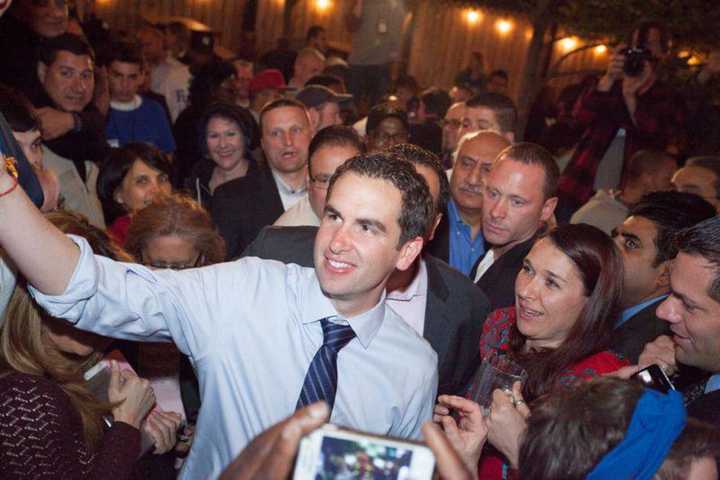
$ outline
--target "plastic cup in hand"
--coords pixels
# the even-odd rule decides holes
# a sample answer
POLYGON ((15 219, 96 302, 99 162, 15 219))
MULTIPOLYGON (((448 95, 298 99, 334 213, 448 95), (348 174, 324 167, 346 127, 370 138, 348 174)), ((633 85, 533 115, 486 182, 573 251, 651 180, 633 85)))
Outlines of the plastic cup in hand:
POLYGON ((492 398, 494 390, 499 389, 512 391, 513 384, 519 381, 523 386, 527 378, 527 373, 523 368, 513 361, 506 355, 500 355, 493 353, 485 358, 475 373, 467 391, 466 397, 474 401, 484 408, 489 408, 492 402, 492 398))

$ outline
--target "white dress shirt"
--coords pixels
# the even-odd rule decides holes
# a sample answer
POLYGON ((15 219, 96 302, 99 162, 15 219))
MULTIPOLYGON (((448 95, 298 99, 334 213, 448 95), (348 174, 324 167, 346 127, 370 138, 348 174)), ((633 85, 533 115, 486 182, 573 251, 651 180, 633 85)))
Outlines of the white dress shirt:
POLYGON ((423 335, 427 300, 428 285, 427 268, 424 260, 420 258, 418 270, 413 280, 407 288, 403 291, 395 290, 387 294, 386 301, 387 305, 392 309, 411 327, 421 336, 423 335))
POLYGON ((289 209, 282 214, 274 223, 275 226, 320 226, 320 220, 315 213, 309 201, 307 193, 303 198, 296 203, 289 209))
POLYGON ((294 189, 289 186, 275 170, 271 170, 282 202, 284 211, 287 211, 299 201, 306 196, 307 189, 305 184, 302 188, 294 189))
POLYGON ((192 448, 181 473, 183 479, 215 479, 255 435, 293 413, 309 364, 322 343, 323 334, 320 319, 348 322, 357 336, 338 354, 338 388, 330 422, 369 432, 419 439, 421 423, 431 418, 437 387, 437 356, 428 343, 420 337, 381 300, 375 307, 359 316, 343 320, 321 290, 314 269, 251 257, 208 267, 181 271, 151 270, 140 265, 121 263, 94 255, 84 239, 71 237, 80 247, 82 254, 66 290, 61 296, 48 296, 31 289, 37 301, 52 315, 103 335, 138 341, 174 341, 180 351, 189 356, 199 380, 202 403, 192 448))

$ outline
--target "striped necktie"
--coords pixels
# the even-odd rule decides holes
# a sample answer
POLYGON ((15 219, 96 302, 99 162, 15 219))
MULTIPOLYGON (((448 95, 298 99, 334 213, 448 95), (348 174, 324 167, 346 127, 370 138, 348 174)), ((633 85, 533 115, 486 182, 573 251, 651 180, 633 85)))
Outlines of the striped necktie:
POLYGON ((332 412, 337 388, 337 353, 354 338, 355 334, 350 326, 332 323, 327 319, 321 319, 324 338, 322 345, 315 355, 308 369, 296 407, 298 409, 315 402, 325 400, 332 412))

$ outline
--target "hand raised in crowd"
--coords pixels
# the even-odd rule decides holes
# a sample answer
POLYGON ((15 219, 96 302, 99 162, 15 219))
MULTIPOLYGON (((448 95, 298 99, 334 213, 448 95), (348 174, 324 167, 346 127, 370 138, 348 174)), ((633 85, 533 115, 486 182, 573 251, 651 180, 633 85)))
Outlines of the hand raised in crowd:
POLYGON ((283 479, 288 478, 302 437, 322 426, 329 418, 330 412, 326 403, 322 402, 317 402, 297 411, 291 416, 281 422, 266 430, 250 442, 240 454, 225 470, 219 479, 223 480, 276 479, 283 479))
POLYGON ((520 448, 527 427, 526 420, 530 413, 529 409, 522 396, 521 382, 515 382, 512 391, 496 389, 493 393, 493 401, 490 408, 490 413, 486 419, 488 431, 488 441, 496 448, 505 455, 510 462, 512 468, 517 468, 520 448))
POLYGON ((66 134, 74 128, 75 124, 74 119, 71 113, 65 112, 49 107, 42 107, 34 110, 35 115, 37 116, 42 134, 43 140, 52 140, 66 134))
POLYGON ((626 56, 622 52, 627 48, 627 44, 619 44, 613 51, 610 57, 609 63, 605 74, 599 81, 597 89, 601 91, 609 91, 612 87, 615 81, 623 78, 623 70, 626 56))
POLYGON ((450 443, 457 452, 468 469, 475 471, 477 467, 483 448, 487 438, 488 430, 481 407, 478 403, 462 397, 449 395, 440 395, 434 410, 433 421, 441 425, 450 443), (451 415, 453 410, 459 413, 460 418, 459 425, 451 415))
POLYGON ((143 424, 143 431, 147 432, 154 441, 155 448, 153 453, 158 455, 163 454, 173 449, 177 442, 177 431, 182 421, 182 416, 175 412, 167 412, 156 410, 148 415, 143 424))
POLYGON ((652 342, 646 344, 642 353, 640 354, 638 364, 644 367, 654 364, 659 365, 667 375, 671 375, 675 373, 677 369, 675 357, 675 344, 669 336, 663 335, 658 337, 652 342))
POLYGON ((634 97, 640 93, 642 88, 648 86, 650 77, 655 73, 649 62, 645 61, 643 64, 643 70, 637 77, 628 76, 624 76, 622 86, 623 95, 626 99, 629 97, 634 97))
POLYGON ((155 403, 155 396, 148 380, 140 378, 131 371, 121 371, 115 361, 111 361, 111 377, 108 389, 108 398, 111 403, 119 403, 116 407, 111 410, 115 421, 120 421, 140 429, 143 420, 151 410, 155 403))

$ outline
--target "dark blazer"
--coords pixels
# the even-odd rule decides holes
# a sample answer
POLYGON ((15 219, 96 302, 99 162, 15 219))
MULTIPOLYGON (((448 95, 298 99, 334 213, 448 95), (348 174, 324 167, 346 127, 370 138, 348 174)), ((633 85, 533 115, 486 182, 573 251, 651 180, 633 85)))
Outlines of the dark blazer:
POLYGON ((688 412, 688 416, 692 417, 705 422, 709 423, 717 428, 720 428, 720 389, 703 395, 698 398, 687 405, 688 412))
MULTIPOLYGON (((423 257, 426 263, 428 278, 428 289, 423 336, 438 354, 439 384, 439 394, 459 394, 469 380, 479 363, 479 341, 484 321, 490 311, 488 302, 484 294, 470 282, 468 278, 432 256, 425 253, 423 257)), ((314 266, 313 249, 317 227, 269 227, 263 229, 252 244, 243 252, 243 256, 256 256, 309 267, 314 266)))
MULTIPOLYGON (((503 254, 500 258, 495 261, 485 273, 476 283, 483 291, 487 296, 490 301, 491 311, 515 305, 515 280, 522 267, 524 259, 534 244, 535 236, 525 242, 518 244, 503 254)), ((473 268, 471 274, 470 278, 474 278, 479 264, 482 260, 482 256, 473 268)))
POLYGON ((210 212, 213 220, 227 244, 227 255, 229 259, 237 258, 243 251, 255 238, 263 227, 273 224, 284 211, 283 205, 276 184, 269 168, 251 163, 246 176, 226 183, 216 189, 210 201, 210 212))
POLYGON ((668 323, 658 318, 655 313, 660 301, 648 306, 640 311, 620 326, 614 330, 610 349, 620 354, 632 364, 636 364, 639 356, 642 352, 646 344, 653 341, 659 336, 669 334, 670 331, 668 323))
POLYGON ((447 209, 446 209, 436 230, 433 239, 425 246, 425 251, 436 258, 441 260, 446 263, 449 263, 449 257, 450 243, 449 238, 450 232, 448 216, 449 215, 447 209))

